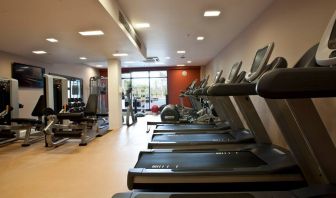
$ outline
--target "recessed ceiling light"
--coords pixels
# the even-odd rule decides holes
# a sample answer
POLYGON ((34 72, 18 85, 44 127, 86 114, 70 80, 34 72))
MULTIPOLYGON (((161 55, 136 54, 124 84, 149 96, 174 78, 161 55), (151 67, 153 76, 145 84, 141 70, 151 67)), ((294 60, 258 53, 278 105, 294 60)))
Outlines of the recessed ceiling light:
POLYGON ((46 54, 48 52, 41 50, 35 50, 37 51, 32 51, 33 53, 38 54, 46 54))
POLYGON ((176 52, 179 54, 183 54, 187 53, 183 50, 180 50, 176 52))
POLYGON ((46 40, 53 43, 57 43, 59 41, 57 39, 53 38, 47 38, 46 40))
POLYGON ((138 23, 133 26, 138 29, 145 28, 149 28, 150 26, 150 24, 148 23, 138 23))
POLYGON ((136 62, 134 61, 126 61, 123 63, 128 64, 132 64, 136 62))
POLYGON ((116 57, 128 56, 128 54, 126 53, 116 53, 112 55, 116 57))
POLYGON ((198 35, 197 40, 200 41, 204 40, 204 37, 203 36, 199 36, 198 35))
POLYGON ((96 65, 96 67, 100 68, 104 66, 101 65, 96 65))
POLYGON ((176 66, 186 66, 183 64, 179 64, 176 66))
POLYGON ((191 61, 187 61, 188 64, 189 62, 189 64, 193 62, 191 61))
POLYGON ((104 35, 104 32, 100 30, 96 30, 92 31, 87 31, 79 32, 79 34, 81 34, 83 36, 97 36, 104 35))
POLYGON ((166 59, 170 59, 170 57, 165 57, 166 59))
POLYGON ((214 17, 219 16, 221 12, 217 10, 209 10, 204 12, 204 17, 214 17))
POLYGON ((79 59, 84 60, 88 59, 85 57, 80 57, 79 59))

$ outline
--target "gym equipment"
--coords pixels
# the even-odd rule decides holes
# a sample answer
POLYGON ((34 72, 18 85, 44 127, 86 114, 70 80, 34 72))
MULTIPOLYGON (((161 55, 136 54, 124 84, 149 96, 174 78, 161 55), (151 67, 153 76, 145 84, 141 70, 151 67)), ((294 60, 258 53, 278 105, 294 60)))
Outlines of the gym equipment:
POLYGON ((181 91, 180 95, 179 96, 180 100, 180 104, 178 105, 171 105, 173 106, 166 109, 164 108, 168 105, 163 105, 159 107, 159 112, 161 112, 160 117, 161 117, 161 121, 159 122, 147 121, 147 128, 146 132, 148 133, 150 130, 150 126, 154 125, 163 124, 182 124, 182 123, 186 124, 191 122, 188 120, 188 116, 192 116, 193 117, 195 113, 195 111, 194 107, 190 108, 184 106, 184 102, 183 101, 186 96, 185 93, 196 88, 195 87, 197 80, 196 78, 191 84, 187 86, 186 91, 181 91), (163 112, 164 109, 167 112, 163 112))
POLYGON ((10 79, 0 78, 0 108, 2 111, 0 114, 0 145, 3 145, 14 142, 18 140, 23 140, 22 146, 27 146, 43 139, 43 134, 40 130, 42 126, 42 112, 44 105, 43 100, 39 99, 32 113, 32 116, 38 116, 38 119, 24 118, 18 118, 18 111, 21 106, 17 100, 18 94, 18 81, 14 79, 10 79), (21 137, 21 131, 24 131, 25 133, 24 137, 21 137))
POLYGON ((108 78, 104 77, 91 77, 90 80, 90 95, 94 94, 97 95, 97 108, 95 115, 97 118, 98 125, 97 132, 97 137, 101 136, 109 132, 108 110, 108 78))
MULTIPOLYGON (((255 140, 259 143, 239 148, 234 148, 226 149, 222 148, 207 150, 153 150, 140 152, 138 161, 134 168, 129 170, 128 177, 128 185, 129 189, 154 189, 158 188, 165 189, 173 189, 177 190, 182 185, 184 189, 201 189, 212 190, 216 189, 237 190, 259 190, 266 187, 272 190, 297 188, 305 184, 300 171, 293 159, 289 151, 258 139, 255 140)), ((245 95, 253 90, 250 84, 244 83, 244 84, 230 84, 226 85, 220 84, 215 84, 208 89, 208 94, 216 96, 245 95), (226 87, 236 86, 238 85, 245 89, 234 89, 222 90, 226 87), (246 93, 246 86, 250 89, 246 93)), ((278 65, 283 65, 282 61, 271 62, 278 65)), ((255 89, 252 94, 256 94, 255 89)), ((262 53, 258 50, 257 54, 262 53)), ((268 137, 266 132, 266 139, 268 137)))
MULTIPOLYGON (((232 147, 243 146, 240 144, 254 143, 254 137, 253 133, 248 130, 244 129, 240 120, 236 121, 237 120, 232 119, 233 124, 230 124, 234 127, 230 130, 220 131, 204 131, 195 133, 189 132, 175 132, 153 133, 152 140, 148 145, 149 149, 160 149, 164 148, 185 149, 197 149, 225 147, 226 148, 232 147)), ((225 82, 230 83, 239 83, 245 75, 245 71, 238 74, 242 63, 238 62, 233 65, 228 78, 225 82)), ((194 94, 197 94, 199 96, 208 98, 207 93, 208 87, 194 91, 194 94)), ((215 77, 215 83, 218 83, 220 78, 220 74, 215 77)), ((227 118, 225 117, 221 117, 221 121, 227 118)), ((266 65, 260 65, 260 67, 266 67, 266 65)), ((228 110, 235 111, 234 108, 228 110)), ((258 74, 261 75, 262 73, 258 74)))
MULTIPOLYGON (((199 111, 202 107, 202 106, 198 99, 190 95, 196 87, 197 80, 196 78, 186 89, 186 91, 182 91, 180 95, 179 94, 180 101, 180 105, 176 105, 170 104, 166 105, 161 112, 160 116, 161 118, 161 122, 157 122, 157 124, 176 123, 174 124, 184 123, 188 123, 193 122, 193 121, 197 116, 197 111, 199 111), (188 97, 190 102, 191 102, 192 108, 188 108, 184 106, 183 99, 183 98, 188 97)), ((199 82, 199 88, 206 86, 209 76, 208 77, 199 82)))
MULTIPOLYGON (((234 131, 239 131, 243 129, 243 127, 238 115, 231 101, 228 97, 223 98, 219 101, 211 97, 208 97, 213 105, 219 107, 225 108, 225 111, 216 111, 219 115, 222 121, 227 121, 217 125, 175 125, 158 125, 154 131, 154 133, 163 132, 178 132, 176 131, 186 132, 198 130, 203 132, 213 130, 226 130, 230 128, 229 121, 234 131), (231 115, 224 115, 229 112, 231 115), (237 123, 237 126, 232 125, 237 123)), ((263 66, 265 66, 270 56, 273 49, 273 42, 262 48, 257 51, 254 59, 252 64, 250 73, 245 76, 246 82, 252 82, 251 79, 254 80, 262 74, 267 68, 263 66)), ((257 114, 253 105, 251 102, 245 101, 245 98, 241 97, 240 98, 236 97, 236 101, 237 101, 243 105, 247 105, 249 106, 242 109, 251 109, 250 113, 249 119, 257 116, 257 114)), ((262 124, 258 124, 256 130, 263 130, 262 124)), ((231 78, 234 79, 234 74, 240 70, 236 71, 233 71, 231 78)), ((251 88, 255 87, 255 85, 251 84, 251 88)), ((234 68, 238 70, 238 67, 234 68)), ((257 120, 258 118, 252 118, 257 120)))
POLYGON ((126 125, 129 126, 130 126, 137 122, 137 118, 134 114, 133 106, 132 91, 132 87, 130 87, 126 90, 125 99, 125 107, 127 108, 126 111, 126 125), (132 119, 132 123, 130 123, 130 118, 132 119))
POLYGON ((321 41, 317 51, 317 45, 308 50, 292 69, 278 69, 265 73, 258 82, 256 89, 259 95, 265 97, 267 103, 271 109, 277 121, 278 122, 286 140, 290 140, 288 143, 296 159, 300 166, 309 186, 304 188, 291 191, 239 192, 169 192, 136 192, 115 194, 114 198, 141 197, 155 197, 159 198, 174 197, 280 197, 336 197, 336 190, 335 186, 336 172, 334 166, 336 160, 330 156, 335 156, 336 150, 331 138, 310 98, 329 97, 336 97, 336 70, 335 66, 336 61, 332 56, 318 57, 320 48, 324 51, 332 49, 331 53, 336 50, 326 44, 331 42, 336 37, 330 33, 335 32, 336 11, 335 12, 321 41), (334 27, 333 31, 329 27, 334 27))
POLYGON ((67 113, 65 108, 67 101, 67 79, 58 76, 48 75, 44 75, 45 82, 45 86, 44 90, 46 97, 46 104, 47 108, 46 113, 48 120, 48 125, 44 128, 45 138, 45 147, 55 147, 65 143, 69 138, 74 138, 82 140, 79 145, 84 147, 89 142, 94 139, 97 134, 97 123, 96 118, 90 118, 86 116, 94 115, 97 109, 97 104, 92 106, 90 101, 95 99, 94 95, 90 95, 84 113, 67 113))
MULTIPOLYGON (((230 127, 227 122, 224 121, 219 124, 213 123, 202 124, 198 123, 165 123, 167 124, 162 123, 158 124, 156 122, 156 128, 152 131, 155 133, 171 132, 175 132, 179 131, 184 132, 190 131, 194 132, 197 130, 201 132, 207 131, 220 130, 226 130, 230 128, 230 127)), ((198 112, 202 107, 202 104, 199 102, 197 97, 196 97, 192 94, 194 90, 189 90, 184 93, 185 95, 189 96, 191 102, 192 100, 193 108, 194 106, 198 112)), ((172 105, 167 105, 161 114, 162 118, 162 114, 165 110, 170 113, 165 113, 174 117, 180 116, 176 108, 176 106, 172 105)), ((197 88, 199 89, 204 89, 206 86, 208 81, 208 77, 204 79, 199 83, 201 85, 197 88)), ((219 80, 222 73, 223 72, 219 72, 215 78, 215 80, 219 80)), ((149 123, 146 124, 149 125, 149 123)))

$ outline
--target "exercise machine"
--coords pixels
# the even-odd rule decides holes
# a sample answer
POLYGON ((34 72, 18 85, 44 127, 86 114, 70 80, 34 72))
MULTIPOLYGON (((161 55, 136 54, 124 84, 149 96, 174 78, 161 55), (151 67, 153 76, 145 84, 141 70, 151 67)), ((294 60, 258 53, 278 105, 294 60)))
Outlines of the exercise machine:
POLYGON ((45 143, 46 147, 55 147, 64 144, 67 140, 72 139, 81 139, 79 146, 85 146, 96 137, 97 131, 97 119, 92 117, 87 117, 94 115, 97 109, 97 105, 91 105, 90 100, 97 101, 97 97, 93 97, 96 95, 90 95, 84 112, 80 113, 72 113, 66 112, 67 96, 67 79, 57 76, 50 75, 44 74, 45 86, 44 91, 46 98, 46 106, 47 108, 45 113, 48 117, 48 125, 44 128, 45 138, 45 143))
POLYGON ((133 87, 129 87, 126 91, 124 98, 125 98, 126 115, 126 125, 129 126, 130 126, 137 122, 137 118, 134 113, 133 106, 132 88, 133 87), (130 118, 132 121, 132 123, 130 123, 130 118))
POLYGON ((42 120, 43 112, 42 114, 43 106, 43 101, 39 99, 32 113, 32 116, 37 116, 39 119, 25 118, 19 118, 19 111, 20 105, 18 101, 18 81, 14 79, 10 79, 0 78, 0 108, 2 112, 0 114, 0 145, 3 145, 14 142, 18 140, 23 140, 22 146, 28 146, 34 143, 43 139, 43 133, 41 132, 41 128, 43 124, 42 120), (24 137, 21 137, 21 131, 24 132, 24 137))
MULTIPOLYGON (((271 190, 297 188, 306 184, 302 175, 290 152, 280 147, 271 144, 269 140, 264 142, 257 139, 258 144, 247 145, 241 148, 234 148, 226 149, 222 148, 207 150, 152 150, 140 152, 138 161, 134 168, 129 170, 128 177, 128 185, 129 189, 173 189, 178 190, 181 185, 185 189, 193 189, 216 190, 220 189, 251 190, 255 190, 267 187, 271 190)), ((207 92, 210 96, 215 95, 224 96, 236 95, 237 89, 221 91, 226 87, 237 86, 232 84, 225 85, 221 84, 217 84, 210 87, 207 92)), ((250 88, 253 86, 247 84, 236 84, 245 88, 245 89, 239 89, 239 95, 246 94, 246 86, 250 88)), ((267 47, 257 51, 257 54, 264 54, 264 52, 271 50, 267 47)), ((253 77, 255 80, 256 74, 248 74, 247 77, 253 77)), ((275 64, 284 65, 281 63, 275 62, 275 64)), ((265 68, 257 68, 260 70, 265 68)), ((255 89, 253 94, 256 94, 255 89)))
MULTIPOLYGON (((184 132, 191 131, 193 132, 198 131, 202 132, 206 131, 221 130, 226 130, 230 128, 229 124, 224 120, 222 120, 219 124, 217 123, 205 123, 201 124, 196 122, 197 123, 185 123, 157 124, 156 122, 156 127, 153 131, 154 133, 173 132, 178 132, 176 131, 184 132)), ((197 96, 193 95, 194 90, 189 90, 184 93, 184 94, 189 96, 190 100, 197 111, 200 111, 203 107, 197 96)), ((199 89, 204 89, 206 86, 208 81, 208 77, 204 79, 199 83, 201 85, 197 88, 199 89)), ((219 72, 215 78, 215 80, 219 80, 222 73, 223 72, 219 72)), ((170 112, 176 111, 176 115, 179 113, 175 110, 170 110, 170 112)), ((165 107, 171 109, 175 107, 169 108, 171 107, 165 107)))
POLYGON ((271 191, 265 187, 264 192, 250 192, 246 191, 242 192, 133 192, 116 194, 114 198, 156 197, 160 198, 173 197, 280 197, 335 197, 336 193, 335 182, 336 174, 334 166, 336 160, 331 157, 336 155, 335 146, 318 113, 310 98, 331 97, 336 97, 336 69, 334 65, 336 64, 336 58, 332 55, 336 48, 329 44, 335 41, 335 30, 336 12, 335 12, 320 42, 319 47, 315 46, 308 50, 292 69, 279 69, 268 72, 259 80, 256 88, 259 95, 266 98, 267 103, 274 113, 276 120, 283 132, 286 131, 284 135, 289 144, 307 182, 308 186, 303 188, 290 191, 271 191))
POLYGON ((97 109, 95 115, 97 119, 98 124, 97 131, 97 135, 98 137, 103 135, 109 132, 108 109, 108 78, 106 77, 91 77, 90 80, 90 95, 94 94, 95 95, 97 96, 97 109))
MULTIPOLYGON (((231 116, 235 119, 230 119, 231 123, 229 124, 232 126, 230 130, 218 131, 196 131, 196 133, 190 132, 175 132, 153 133, 152 140, 148 145, 148 149, 161 149, 165 148, 184 149, 191 149, 227 147, 235 147, 245 145, 248 143, 254 143, 254 133, 244 128, 242 123, 238 115, 228 97, 227 96, 225 101, 216 101, 217 103, 221 103, 225 102, 231 104, 231 108, 226 111, 233 111, 230 116, 231 116)), ((242 61, 235 63, 232 67, 227 80, 224 82, 229 83, 238 83, 242 81, 246 73, 243 71, 239 73, 242 61)), ((206 93, 209 87, 205 87, 207 88, 199 89, 193 93, 198 95, 207 99, 211 97, 206 93)), ((222 114, 223 109, 217 108, 217 111, 221 112, 221 120, 227 119, 227 115, 222 114)), ((215 78, 214 84, 220 83, 220 75, 215 78)), ((263 124, 256 119, 256 122, 252 125, 261 125, 263 124)), ((248 107, 253 109, 255 107, 249 103, 248 107)), ((268 67, 265 65, 258 65, 261 67, 268 67)), ((214 96, 210 99, 214 102, 214 96)), ((256 113, 253 117, 259 117, 256 113)), ((259 73, 260 76, 264 73, 259 73)), ((256 128, 255 126, 250 128, 256 128)), ((224 81, 222 79, 222 84, 224 81)))

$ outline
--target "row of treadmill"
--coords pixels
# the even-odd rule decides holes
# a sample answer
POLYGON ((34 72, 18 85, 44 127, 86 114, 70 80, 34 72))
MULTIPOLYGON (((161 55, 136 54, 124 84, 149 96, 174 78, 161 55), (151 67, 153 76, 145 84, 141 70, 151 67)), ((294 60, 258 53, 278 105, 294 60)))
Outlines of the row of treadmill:
POLYGON ((335 12, 319 43, 308 49, 295 65, 288 65, 284 58, 278 57, 269 62, 274 43, 271 43, 257 51, 249 73, 240 72, 241 62, 234 64, 225 83, 218 83, 218 74, 214 84, 193 92, 194 96, 206 98, 215 106, 216 111, 223 122, 218 125, 182 124, 158 124, 154 130, 152 139, 148 145, 149 150, 140 152, 136 165, 128 171, 127 184, 131 192, 114 194, 114 198, 139 197, 169 197, 174 198, 207 197, 213 198, 228 197, 336 197, 336 151, 335 146, 312 101, 313 98, 336 97, 336 29, 336 12, 335 12), (250 98, 253 94, 264 98, 290 150, 282 148, 273 144, 250 98), (239 112, 248 128, 244 128, 239 112))
POLYGON ((90 86, 92 90, 85 106, 83 102, 75 100, 68 100, 67 88, 68 80, 60 76, 44 74, 44 93, 39 98, 31 114, 34 118, 25 118, 19 117, 19 110, 20 106, 18 100, 18 81, 15 79, 0 78, 0 146, 22 141, 22 146, 29 146, 34 143, 44 139, 46 147, 56 147, 65 143, 69 140, 78 139, 80 146, 85 146, 96 137, 101 136, 108 132, 108 113, 102 109, 102 106, 99 101, 102 96, 94 86, 90 86))

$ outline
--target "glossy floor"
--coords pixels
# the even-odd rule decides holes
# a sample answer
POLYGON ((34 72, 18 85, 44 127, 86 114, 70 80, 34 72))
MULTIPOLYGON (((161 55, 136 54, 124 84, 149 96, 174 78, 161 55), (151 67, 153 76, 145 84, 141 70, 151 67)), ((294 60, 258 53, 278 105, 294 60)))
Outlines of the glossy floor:
POLYGON ((100 138, 97 138, 86 147, 78 147, 78 141, 72 141, 56 148, 45 148, 42 141, 27 147, 21 147, 19 142, 9 145, 0 148, 0 198, 30 197, 57 198, 75 198, 82 197, 107 198, 118 192, 128 191, 127 186, 127 173, 128 169, 134 166, 138 156, 139 151, 145 149, 150 138, 150 134, 146 133, 146 120, 156 121, 159 117, 147 116, 144 118, 140 118, 137 124, 128 128, 125 126, 118 131, 113 131, 100 138))

